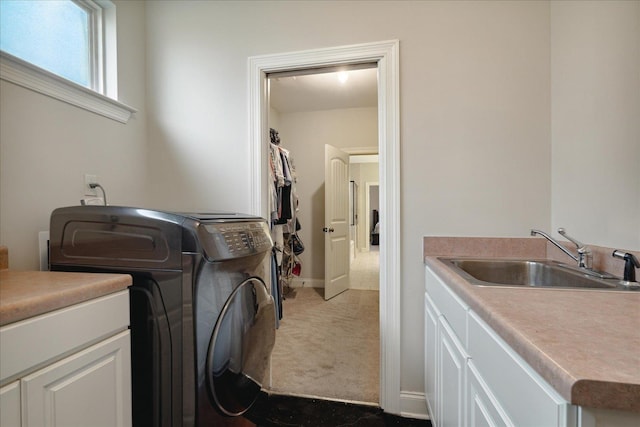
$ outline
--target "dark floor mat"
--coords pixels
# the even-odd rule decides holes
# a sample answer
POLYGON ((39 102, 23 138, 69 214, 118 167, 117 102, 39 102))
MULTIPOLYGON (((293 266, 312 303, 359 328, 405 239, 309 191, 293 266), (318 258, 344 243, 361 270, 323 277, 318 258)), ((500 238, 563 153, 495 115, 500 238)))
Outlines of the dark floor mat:
POLYGON ((318 426, 329 427, 383 427, 387 426, 420 427, 430 427, 431 423, 427 420, 410 419, 386 414, 378 407, 308 398, 278 395, 270 395, 262 392, 258 399, 249 412, 245 414, 246 418, 260 427, 273 427, 277 426, 290 427, 314 427, 318 426))

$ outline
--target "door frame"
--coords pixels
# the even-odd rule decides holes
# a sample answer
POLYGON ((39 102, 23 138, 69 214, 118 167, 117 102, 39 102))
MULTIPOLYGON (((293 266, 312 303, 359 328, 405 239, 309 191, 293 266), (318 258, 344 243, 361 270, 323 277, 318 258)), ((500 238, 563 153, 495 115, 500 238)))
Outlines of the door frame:
POLYGON ((380 241, 380 294, 379 298, 380 332, 380 405, 386 412, 400 414, 401 333, 400 302, 401 293, 400 252, 400 155, 399 100, 399 40, 377 42, 250 57, 248 62, 249 72, 249 120, 251 213, 268 219, 268 149, 269 133, 267 119, 268 112, 267 95, 268 73, 318 68, 323 67, 376 62, 378 66, 378 127, 380 204, 385 213, 381 226, 380 241))

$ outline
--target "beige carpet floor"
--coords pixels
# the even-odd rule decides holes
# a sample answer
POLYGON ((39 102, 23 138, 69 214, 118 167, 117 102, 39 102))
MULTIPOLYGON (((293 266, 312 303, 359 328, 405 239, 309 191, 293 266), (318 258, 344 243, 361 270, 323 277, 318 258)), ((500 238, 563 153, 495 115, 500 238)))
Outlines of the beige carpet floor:
POLYGON ((367 252, 358 252, 350 265, 350 280, 349 287, 352 289, 356 289, 379 290, 379 248, 376 246, 371 246, 371 250, 367 252))
POLYGON ((272 355, 271 391, 279 393, 372 403, 379 404, 379 292, 370 290, 349 290, 325 302, 322 289, 308 288, 294 288, 284 302, 284 317, 276 334, 276 342, 272 355))

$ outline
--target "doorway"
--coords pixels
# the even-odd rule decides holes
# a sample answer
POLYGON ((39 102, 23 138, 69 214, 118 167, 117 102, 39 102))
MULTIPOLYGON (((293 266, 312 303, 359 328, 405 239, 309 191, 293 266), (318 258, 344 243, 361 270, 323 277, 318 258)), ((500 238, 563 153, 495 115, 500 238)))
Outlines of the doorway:
POLYGON ((351 254, 350 265, 350 289, 379 290, 379 234, 373 232, 379 229, 376 218, 381 215, 379 200, 379 168, 377 152, 364 155, 350 155, 350 177, 356 190, 354 208, 355 213, 352 223, 351 237, 353 250, 351 254))
POLYGON ((380 293, 379 304, 380 320, 380 406, 387 412, 400 414, 400 347, 400 336, 400 181, 399 112, 399 41, 389 41, 254 57, 249 59, 250 89, 250 118, 251 196, 252 213, 266 217, 268 213, 266 172, 268 167, 266 142, 269 138, 267 120, 267 74, 278 71, 295 70, 369 62, 376 62, 378 66, 378 126, 380 161, 380 202, 385 214, 380 226, 380 293))
MULTIPOLYGON (((289 193, 295 194, 297 234, 304 244, 305 250, 295 258, 301 267, 295 275, 281 274, 283 294, 282 309, 283 315, 272 355, 270 391, 280 393, 379 404, 379 251, 370 251, 369 241, 370 231, 366 207, 371 203, 365 190, 370 181, 378 182, 377 69, 375 65, 366 68, 297 75, 269 74, 269 125, 274 162, 281 157, 292 167, 289 193), (371 155, 350 155, 349 151, 361 152, 367 150, 371 155), (346 148, 349 143, 360 147, 356 149, 346 148)), ((278 166, 270 180, 277 182, 278 166)), ((281 211, 272 206, 273 218, 281 211)), ((277 237, 276 251, 283 247, 277 237)), ((287 263, 283 262, 281 271, 287 272, 287 263)))

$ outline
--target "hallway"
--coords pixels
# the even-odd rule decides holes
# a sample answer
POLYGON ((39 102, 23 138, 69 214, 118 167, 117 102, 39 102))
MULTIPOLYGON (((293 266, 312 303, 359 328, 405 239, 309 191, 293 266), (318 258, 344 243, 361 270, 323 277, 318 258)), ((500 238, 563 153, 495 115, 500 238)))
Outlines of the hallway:
POLYGON ((372 245, 369 252, 356 252, 355 257, 351 263, 350 268, 350 289, 356 289, 379 290, 379 262, 380 257, 379 246, 374 246, 372 245))

